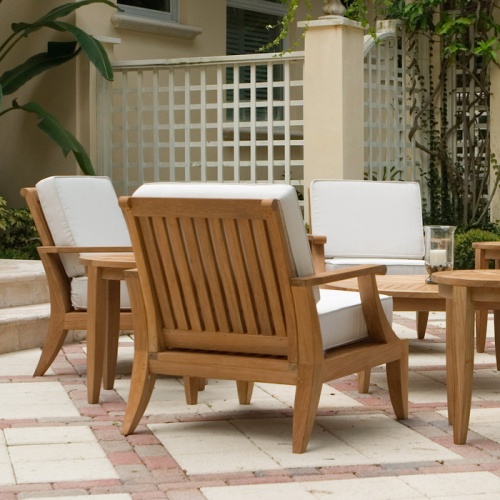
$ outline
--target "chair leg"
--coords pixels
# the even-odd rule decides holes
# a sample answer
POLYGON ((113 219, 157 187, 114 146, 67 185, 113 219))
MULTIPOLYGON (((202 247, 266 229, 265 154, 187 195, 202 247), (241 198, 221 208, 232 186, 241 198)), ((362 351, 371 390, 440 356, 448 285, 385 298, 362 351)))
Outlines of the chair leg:
POLYGON ((69 330, 63 328, 64 319, 55 315, 50 316, 48 330, 46 339, 42 348, 42 352, 33 376, 35 377, 39 376, 43 376, 54 360, 59 352, 63 344, 69 330))
POLYGON ((292 449, 293 453, 301 453, 305 452, 311 435, 317 412, 322 386, 322 382, 317 371, 312 366, 298 371, 302 371, 299 375, 296 390, 294 406, 293 426, 292 449))
POLYGON ((151 397, 156 379, 156 374, 149 373, 148 366, 148 353, 137 353, 134 357, 133 369, 131 379, 130 391, 121 432, 124 436, 133 433, 142 417, 151 397))
POLYGON ((401 357, 397 360, 386 364, 386 369, 389 393, 391 401, 397 420, 406 419, 408 416, 408 341, 401 341, 401 357))
POLYGON ((418 339, 424 339, 427 325, 428 321, 429 311, 417 311, 416 314, 417 333, 418 339))
POLYGON ((370 380, 371 374, 371 369, 367 369, 358 373, 358 392, 362 394, 367 394, 369 391, 370 380))
POLYGON ((239 403, 243 405, 247 405, 250 404, 253 390, 254 384, 253 382, 241 381, 236 381, 239 403))
POLYGON ((198 400, 198 393, 200 389, 201 381, 205 379, 198 377, 194 377, 184 376, 183 378, 185 394, 186 402, 189 405, 193 405, 197 404, 198 400))

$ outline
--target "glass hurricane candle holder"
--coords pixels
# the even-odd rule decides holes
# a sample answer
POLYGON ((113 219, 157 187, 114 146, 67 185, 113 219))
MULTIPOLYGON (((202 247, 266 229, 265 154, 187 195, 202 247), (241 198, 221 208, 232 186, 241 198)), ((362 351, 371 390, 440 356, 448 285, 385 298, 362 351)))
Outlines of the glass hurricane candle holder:
POLYGON ((453 270, 454 258, 454 236, 455 226, 424 226, 425 238, 425 265, 428 276, 425 283, 436 283, 433 279, 433 273, 441 271, 453 270))

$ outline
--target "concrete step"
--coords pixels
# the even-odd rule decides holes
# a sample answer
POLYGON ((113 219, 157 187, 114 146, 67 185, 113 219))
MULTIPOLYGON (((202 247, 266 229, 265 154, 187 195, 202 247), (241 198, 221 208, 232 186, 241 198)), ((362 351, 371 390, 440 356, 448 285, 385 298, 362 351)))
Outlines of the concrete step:
POLYGON ((4 353, 11 352, 39 347, 43 345, 47 332, 50 313, 50 304, 47 303, 43 304, 38 304, 8 307, 0 309, 0 353, 4 353))
POLYGON ((41 261, 20 260, 0 259, 0 308, 27 305, 49 303, 49 298, 48 287, 44 270, 41 261))
POLYGON ((47 333, 50 311, 48 287, 44 270, 41 261, 0 259, 0 353, 4 353, 39 347, 43 345, 47 333))

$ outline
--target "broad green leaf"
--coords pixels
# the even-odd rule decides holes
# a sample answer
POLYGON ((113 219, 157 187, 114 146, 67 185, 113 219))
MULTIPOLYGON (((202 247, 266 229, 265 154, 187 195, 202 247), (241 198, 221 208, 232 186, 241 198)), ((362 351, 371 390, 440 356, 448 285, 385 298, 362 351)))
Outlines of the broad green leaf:
POLYGON ((112 67, 106 52, 101 43, 92 36, 81 29, 71 24, 59 21, 55 22, 47 23, 47 27, 70 33, 76 40, 79 44, 82 50, 95 67, 101 73, 103 77, 110 81, 113 81, 113 72, 112 67))
POLYGON ((59 18, 67 16, 77 9, 86 5, 100 3, 108 5, 114 8, 117 8, 116 4, 108 0, 83 0, 64 4, 53 9, 33 23, 13 23, 11 26, 13 32, 18 33, 24 31, 24 36, 26 36, 32 32, 40 29, 46 25, 46 23, 54 21, 59 18))
POLYGON ((38 127, 60 146, 65 157, 72 152, 80 167, 83 173, 87 175, 96 175, 91 161, 84 148, 74 135, 62 126, 55 116, 45 110, 39 104, 32 102, 20 106, 15 99, 12 104, 14 108, 22 110, 27 112, 36 114, 39 120, 38 127))
POLYGON ((78 54, 79 50, 76 50, 76 42, 49 42, 47 52, 41 53, 31 57, 21 64, 0 76, 0 83, 3 88, 3 94, 6 95, 12 94, 28 81, 43 72, 49 69, 62 64, 70 60, 78 54))
POLYGON ((3 96, 3 90, 1 82, 0 84, 0 111, 2 110, 3 96))

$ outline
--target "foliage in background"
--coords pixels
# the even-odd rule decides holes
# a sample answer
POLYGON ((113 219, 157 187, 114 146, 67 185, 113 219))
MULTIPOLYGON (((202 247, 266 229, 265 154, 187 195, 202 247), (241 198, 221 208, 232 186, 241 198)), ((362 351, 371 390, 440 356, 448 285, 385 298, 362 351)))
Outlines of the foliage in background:
POLYGON ((39 246, 40 242, 31 214, 27 208, 15 209, 7 208, 5 200, 0 197, 0 259, 21 259, 34 260, 39 258, 36 248, 39 246))
MULTIPOLYGON (((425 174, 431 197, 425 202, 428 209, 426 216, 429 223, 455 225, 463 228, 484 227, 489 224, 489 208, 500 179, 498 166, 490 147, 489 113, 491 92, 490 83, 490 69, 492 64, 497 65, 500 45, 500 26, 494 19, 495 0, 417 0, 410 2, 403 0, 345 0, 347 17, 361 22, 370 32, 374 34, 374 21, 384 19, 399 19, 404 20, 411 44, 415 37, 427 38, 429 42, 429 54, 423 54, 423 58, 430 61, 430 84, 426 87, 422 86, 422 77, 413 83, 420 93, 422 105, 414 113, 410 139, 418 133, 425 138, 416 145, 429 156, 429 171, 425 174), (440 62, 435 68, 431 63, 435 60, 440 62)), ((286 34, 300 3, 310 7, 312 0, 281 0, 289 8, 283 28, 286 34)))
POLYGON ((455 235, 454 244, 454 269, 474 269, 475 265, 475 251, 471 244, 475 242, 479 242, 500 241, 500 235, 496 232, 479 229, 471 229, 471 230, 461 233, 455 235))
POLYGON ((429 215, 432 222, 440 224, 456 224, 462 227, 483 227, 489 223, 489 208, 499 181, 499 172, 495 158, 491 153, 489 118, 491 90, 490 81, 490 67, 498 64, 500 26, 494 20, 495 1, 490 0, 420 0, 404 6, 402 14, 408 32, 413 36, 427 36, 429 40, 429 61, 438 55, 440 64, 438 68, 431 67, 431 85, 420 109, 416 115, 410 137, 418 130, 426 135, 426 143, 416 144, 430 156, 428 183, 430 188, 429 215))
POLYGON ((72 152, 83 173, 91 175, 95 173, 90 159, 86 151, 72 133, 62 127, 58 119, 35 102, 20 104, 16 98, 11 101, 9 106, 5 104, 5 96, 12 95, 35 76, 71 60, 82 51, 103 77, 109 80, 113 80, 113 73, 109 59, 101 43, 81 29, 60 19, 66 17, 83 6, 100 3, 116 8, 115 4, 109 0, 81 0, 62 5, 51 10, 33 23, 19 22, 11 24, 11 33, 0 44, 0 110, 0 117, 14 111, 22 111, 35 114, 39 120, 38 127, 60 146, 65 156, 72 152), (42 29, 49 29, 64 33, 71 37, 73 41, 49 42, 46 52, 42 52, 30 57, 20 64, 7 70, 2 68, 2 63, 7 55, 16 47, 18 43, 25 40, 31 34, 42 29))

